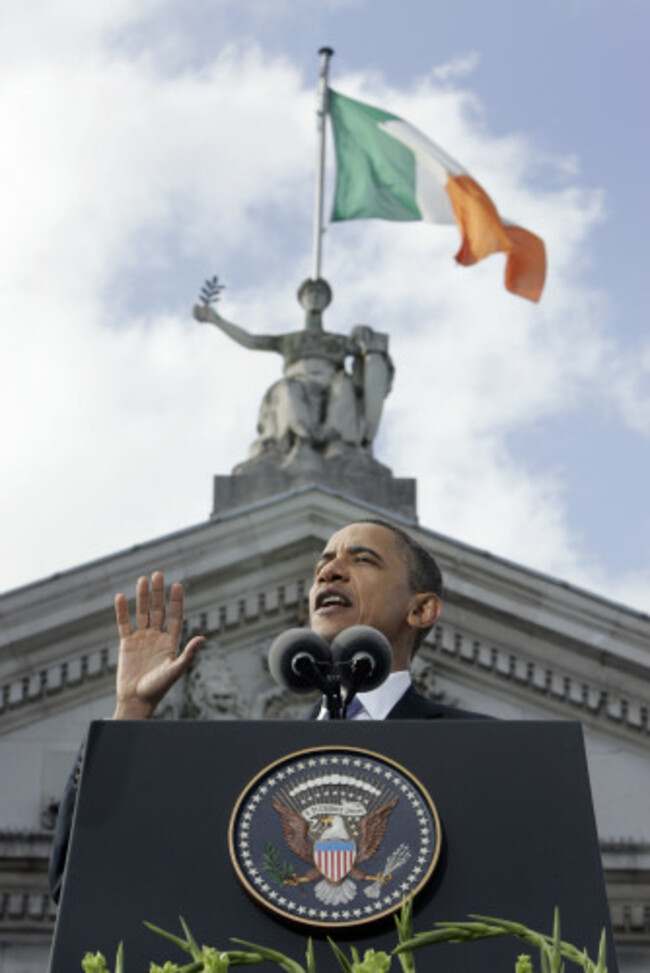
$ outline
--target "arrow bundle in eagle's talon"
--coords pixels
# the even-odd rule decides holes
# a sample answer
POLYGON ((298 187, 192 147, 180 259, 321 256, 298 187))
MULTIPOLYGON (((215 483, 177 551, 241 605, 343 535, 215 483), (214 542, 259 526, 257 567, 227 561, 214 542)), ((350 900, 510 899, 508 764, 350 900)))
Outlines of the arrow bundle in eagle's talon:
POLYGON ((368 887, 364 889, 366 896, 373 898, 378 898, 380 894, 382 886, 394 871, 406 863, 411 858, 411 853, 407 845, 402 842, 389 856, 386 861, 383 870, 376 880, 368 887))

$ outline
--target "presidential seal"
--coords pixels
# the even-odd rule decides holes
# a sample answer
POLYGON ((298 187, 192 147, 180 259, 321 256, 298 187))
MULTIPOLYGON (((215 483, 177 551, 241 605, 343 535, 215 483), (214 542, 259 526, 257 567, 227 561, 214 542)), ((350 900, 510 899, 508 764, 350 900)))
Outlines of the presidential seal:
POLYGON ((432 875, 441 849, 441 828, 436 808, 424 787, 407 770, 387 758, 373 752, 349 747, 324 747, 293 753, 265 768, 246 786, 232 813, 229 832, 230 855, 237 875, 248 892, 260 903, 294 922, 326 927, 364 924, 397 910, 405 897, 417 894, 432 875))

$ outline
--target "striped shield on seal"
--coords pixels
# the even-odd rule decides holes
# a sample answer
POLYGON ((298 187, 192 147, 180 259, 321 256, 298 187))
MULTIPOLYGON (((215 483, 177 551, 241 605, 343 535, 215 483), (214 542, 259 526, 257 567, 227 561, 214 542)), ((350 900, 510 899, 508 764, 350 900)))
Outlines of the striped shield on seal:
POLYGON ((314 857, 315 863, 320 872, 331 882, 335 884, 342 881, 352 868, 356 858, 356 845, 355 841, 329 840, 327 841, 316 841, 314 845, 314 857))

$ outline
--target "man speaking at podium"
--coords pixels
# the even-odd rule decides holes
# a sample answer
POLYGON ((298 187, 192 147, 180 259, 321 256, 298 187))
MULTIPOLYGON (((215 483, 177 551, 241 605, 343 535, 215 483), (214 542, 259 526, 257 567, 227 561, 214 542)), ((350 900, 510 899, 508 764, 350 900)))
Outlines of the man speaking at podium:
MULTIPOLYGON (((348 525, 332 535, 317 563, 309 597, 310 628, 330 643, 342 630, 359 624, 376 628, 389 640, 393 654, 392 672, 379 688, 357 695, 360 706, 351 719, 406 719, 469 718, 479 716, 429 700, 415 691, 410 679, 410 664, 417 647, 439 617, 442 577, 434 558, 407 533, 383 520, 362 520, 348 525)), ((167 613, 164 576, 156 571, 150 580, 144 576, 137 581, 135 624, 134 629, 125 594, 118 594, 114 602, 120 640, 117 673, 115 719, 149 719, 167 692, 188 668, 205 638, 195 635, 179 653, 183 616, 183 586, 177 582, 171 586, 167 613)), ((53 897, 58 900, 66 856, 80 766, 79 758, 61 800, 50 862, 50 883, 53 897)), ((312 716, 324 716, 317 708, 312 716)))
MULTIPOLYGON (((316 565, 314 581, 309 594, 310 627, 330 644, 343 629, 358 625, 367 625, 377 629, 389 640, 393 655, 392 669, 386 681, 376 689, 356 695, 360 705, 352 719, 415 719, 462 718, 474 715, 427 699, 414 689, 410 675, 411 660, 424 638, 439 618, 441 605, 442 575, 434 557, 407 533, 385 521, 363 520, 346 526, 331 537, 316 565)), ((323 704, 317 714, 323 718, 326 709, 323 704)))
MULTIPOLYGON (((442 577, 435 559, 407 533, 383 521, 369 520, 349 524, 331 537, 317 563, 309 598, 310 628, 330 643, 342 630, 360 624, 374 627, 387 637, 393 652, 393 666, 389 678, 379 689, 358 695, 364 708, 356 717, 370 719, 403 719, 466 716, 460 711, 428 700, 413 689, 409 672, 413 654, 439 617, 442 577)), ((155 572, 150 582, 145 576, 137 581, 135 628, 131 620, 126 595, 118 594, 114 602, 120 642, 114 719, 145 719, 151 717, 165 694, 190 665, 204 638, 197 635, 178 653, 183 617, 183 587, 178 583, 171 585, 168 623, 165 630, 166 605, 163 574, 155 572)))

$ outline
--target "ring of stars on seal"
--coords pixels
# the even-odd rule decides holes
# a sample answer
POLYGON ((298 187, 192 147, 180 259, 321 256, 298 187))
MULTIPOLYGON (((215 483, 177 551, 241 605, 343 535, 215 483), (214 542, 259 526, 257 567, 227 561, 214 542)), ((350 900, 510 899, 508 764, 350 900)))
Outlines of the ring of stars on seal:
POLYGON ((442 835, 438 811, 424 786, 407 769, 378 753, 350 747, 322 747, 292 753, 267 766, 245 787, 234 808, 229 826, 229 846, 232 863, 241 883, 257 902, 293 922, 323 927, 353 926, 371 922, 399 909, 405 897, 416 895, 430 878, 440 855, 442 835))

